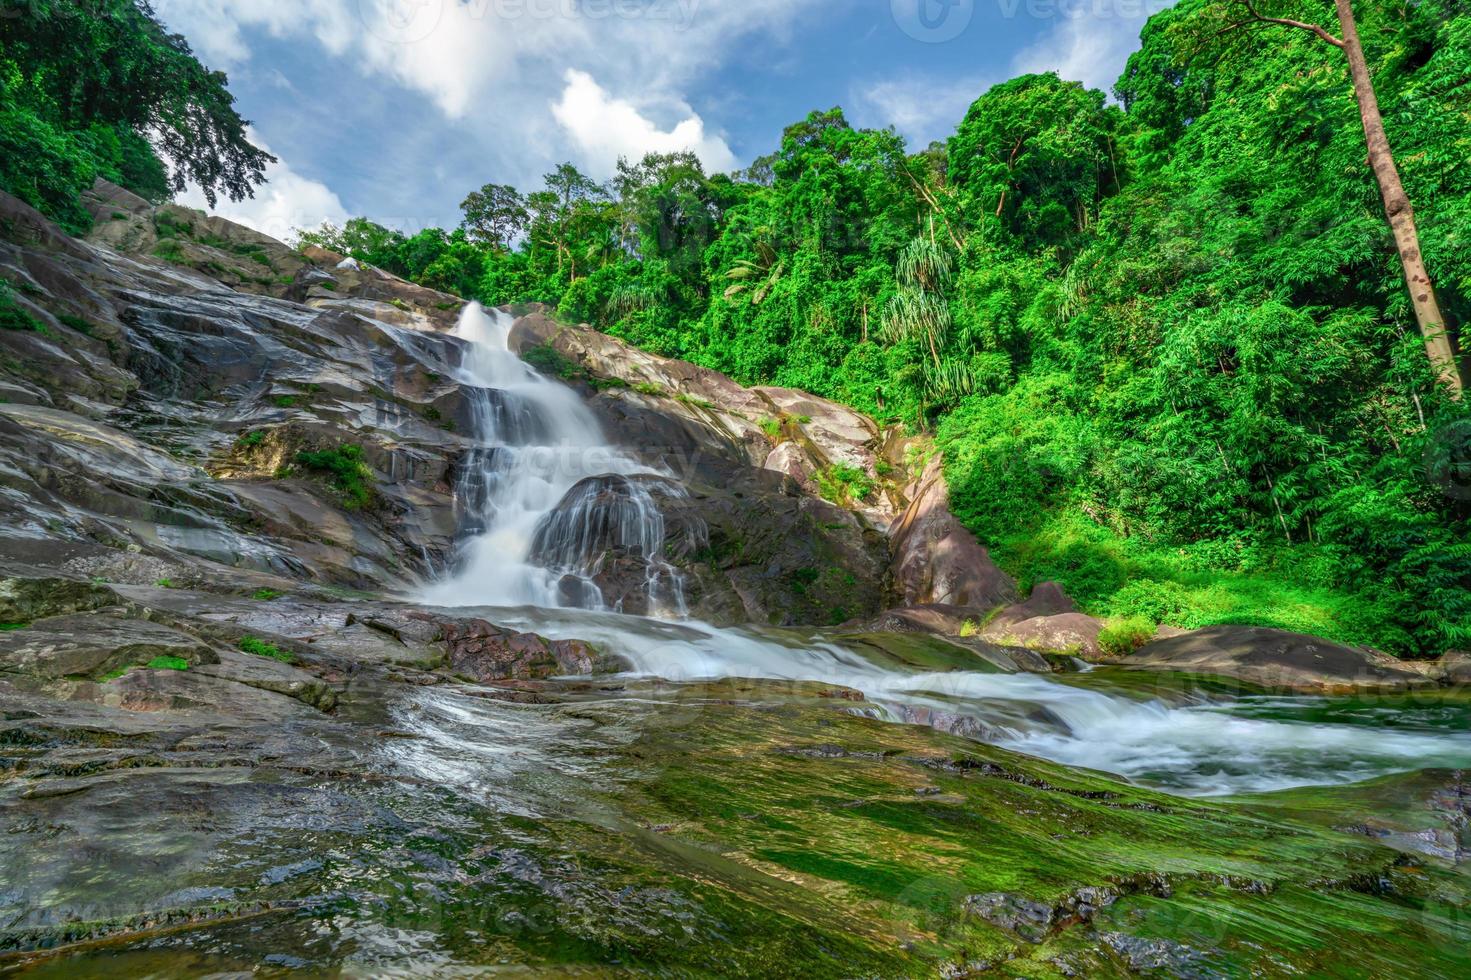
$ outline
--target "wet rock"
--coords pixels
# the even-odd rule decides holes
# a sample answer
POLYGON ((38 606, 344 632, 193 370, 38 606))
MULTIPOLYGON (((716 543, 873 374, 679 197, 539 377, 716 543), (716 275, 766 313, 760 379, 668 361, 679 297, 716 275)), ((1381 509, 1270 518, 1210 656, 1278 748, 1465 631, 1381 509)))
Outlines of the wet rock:
POLYGON ((110 673, 145 665, 159 658, 177 659, 191 665, 218 663, 218 658, 211 648, 194 637, 164 626, 102 614, 55 617, 37 622, 25 629, 0 633, 0 669, 44 680, 71 678, 99 679, 110 673))
POLYGON ((1051 905, 1030 900, 1017 895, 999 892, 968 896, 964 902, 964 908, 967 912, 1010 932, 1029 943, 1040 943, 1052 929, 1055 919, 1055 912, 1051 905))
POLYGON ((1434 681, 1416 672, 1402 668, 1393 659, 1366 649, 1350 647, 1307 635, 1260 627, 1216 626, 1145 645, 1125 660, 1130 667, 1188 672, 1232 678, 1274 691, 1316 694, 1350 693, 1356 691, 1401 691, 1434 685, 1434 681))
POLYGON ((517 632, 498 627, 483 620, 445 621, 441 634, 448 647, 450 669, 481 683, 505 680, 539 679, 561 675, 581 675, 615 672, 625 667, 617 658, 604 654, 592 645, 578 640, 550 640, 535 634, 517 632))
POLYGON ((1222 976, 1202 963, 1203 953, 1170 939, 1138 937, 1119 932, 1106 932, 1101 934, 1102 940, 1125 961, 1131 971, 1137 973, 1161 972, 1185 980, 1222 976))
POLYGON ((1435 674, 1443 685, 1458 687, 1471 685, 1471 652, 1463 651, 1449 651, 1434 664, 1435 674))

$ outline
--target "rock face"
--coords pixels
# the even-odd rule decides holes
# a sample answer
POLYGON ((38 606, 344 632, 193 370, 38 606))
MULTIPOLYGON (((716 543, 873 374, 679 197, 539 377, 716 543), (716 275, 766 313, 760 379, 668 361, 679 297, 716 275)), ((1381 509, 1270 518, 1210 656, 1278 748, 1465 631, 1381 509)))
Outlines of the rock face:
POLYGON ((898 471, 885 452, 896 440, 858 412, 803 392, 769 387, 743 388, 723 374, 685 362, 660 358, 588 328, 559 324, 538 306, 522 312, 511 333, 512 347, 585 389, 611 436, 680 478, 689 496, 662 498, 674 561, 689 577, 691 614, 716 622, 829 623, 873 616, 888 606, 933 602, 965 606, 971 619, 1015 598, 1015 586, 949 511, 943 475, 936 458, 917 481, 898 471), (708 545, 703 551, 688 547, 694 523, 703 524, 708 545))
MULTIPOLYGON (((461 467, 475 465, 472 413, 464 392, 451 380, 465 347, 445 333, 463 303, 319 249, 295 250, 247 228, 172 205, 158 207, 101 182, 88 198, 97 224, 90 241, 72 240, 18 200, 0 199, 7 240, 0 244, 0 273, 14 285, 15 304, 42 329, 0 334, 0 426, 1 539, 12 557, 60 567, 63 576, 232 588, 279 587, 284 580, 371 589, 401 587, 451 564, 461 523, 453 493, 461 467)), ((660 558, 685 578, 685 594, 670 604, 717 623, 832 624, 924 597, 981 607, 1005 600, 1011 586, 948 513, 938 465, 909 488, 883 453, 892 436, 847 407, 785 388, 743 388, 719 373, 655 357, 592 330, 565 328, 533 309, 515 325, 519 348, 553 351, 603 419, 608 434, 668 472, 680 493, 655 494, 668 534, 660 558)), ((623 611, 639 613, 650 564, 611 542, 594 579, 623 611)))
POLYGON ((1366 650, 1344 646, 1315 637, 1260 627, 1216 626, 1147 644, 1124 660, 1130 667, 1190 672, 1232 678, 1270 690, 1312 694, 1350 693, 1356 691, 1398 691, 1428 686, 1435 683, 1419 673, 1401 668, 1392 659, 1366 650))
MULTIPOLYGON (((147 253, 149 236, 119 237, 121 224, 152 225, 154 212, 103 221, 98 236, 140 250, 124 256, 101 244, 71 240, 26 205, 0 194, 0 274, 12 284, 12 301, 39 329, 0 331, 0 544, 10 557, 44 560, 65 575, 135 581, 269 586, 280 577, 356 587, 395 585, 448 559, 457 529, 450 475, 467 442, 447 428, 462 408, 461 390, 448 380, 463 351, 454 339, 432 331, 431 313, 409 318, 398 306, 348 296, 307 305, 267 295, 237 291, 234 277, 213 270, 218 279, 147 253), (335 452, 350 446, 361 453, 367 504, 347 501, 330 472, 295 465, 301 451, 335 452)), ((210 242, 261 244, 262 236, 210 218, 210 242)), ((291 251, 266 239, 269 255, 291 251)), ((296 275, 318 269, 299 258, 296 275)), ((105 207, 138 207, 125 199, 105 207)))
POLYGON ((951 512, 940 457, 932 458, 910 493, 911 500, 890 536, 895 590, 906 604, 941 604, 967 607, 985 611, 1016 600, 1016 584, 992 562, 987 551, 951 512))

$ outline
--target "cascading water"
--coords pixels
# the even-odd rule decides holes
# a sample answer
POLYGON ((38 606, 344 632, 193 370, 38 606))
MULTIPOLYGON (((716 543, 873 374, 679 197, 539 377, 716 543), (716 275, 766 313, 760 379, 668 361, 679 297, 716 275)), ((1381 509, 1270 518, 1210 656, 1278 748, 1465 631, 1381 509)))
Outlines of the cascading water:
POLYGON ((609 560, 624 556, 643 568, 648 608, 653 612, 679 616, 685 612, 682 584, 676 571, 661 559, 665 523, 653 494, 680 495, 683 489, 630 454, 609 446, 593 413, 570 388, 545 378, 509 351, 510 316, 471 304, 462 314, 454 334, 468 343, 459 378, 470 401, 479 447, 468 453, 461 465, 457 493, 464 537, 455 574, 427 590, 426 601, 447 605, 521 605, 607 609, 597 578, 609 560))
POLYGON ((1347 724, 1299 723, 1233 714, 1231 705, 1172 706, 1084 689, 1041 676, 958 671, 940 673, 883 668, 843 645, 821 639, 612 615, 597 580, 611 559, 640 563, 651 610, 679 617, 685 613, 679 575, 661 559, 666 528, 654 495, 681 495, 682 487, 606 443, 595 417, 573 391, 536 373, 508 350, 509 317, 470 306, 456 332, 470 344, 461 377, 473 397, 482 446, 467 458, 459 490, 468 536, 458 572, 423 596, 429 602, 452 606, 541 607, 497 610, 489 615, 499 623, 556 638, 589 640, 629 660, 635 674, 684 681, 734 677, 817 682, 861 690, 872 710, 893 721, 922 721, 1065 764, 1106 771, 1181 793, 1203 795, 1265 791, 1305 785, 1341 783, 1430 766, 1471 766, 1471 735, 1430 730, 1391 730, 1347 724))

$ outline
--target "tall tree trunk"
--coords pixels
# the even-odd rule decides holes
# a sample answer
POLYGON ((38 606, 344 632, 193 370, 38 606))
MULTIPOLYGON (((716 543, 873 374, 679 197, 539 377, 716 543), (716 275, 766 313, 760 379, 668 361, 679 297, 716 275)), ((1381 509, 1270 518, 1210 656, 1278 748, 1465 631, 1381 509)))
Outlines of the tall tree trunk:
POLYGON ((1463 386, 1444 319, 1423 260, 1411 203, 1403 187, 1389 144, 1349 0, 1335 0, 1342 36, 1342 46, 1347 58, 1367 144, 1368 161, 1377 179, 1386 212, 1395 240, 1415 315, 1432 366, 1455 398, 1460 399, 1463 386))

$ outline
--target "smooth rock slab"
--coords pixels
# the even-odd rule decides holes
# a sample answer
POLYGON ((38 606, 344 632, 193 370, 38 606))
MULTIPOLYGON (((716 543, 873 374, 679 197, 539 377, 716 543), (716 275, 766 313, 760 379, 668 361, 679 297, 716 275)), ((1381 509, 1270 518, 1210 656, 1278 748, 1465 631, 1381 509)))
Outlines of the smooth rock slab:
POLYGON ((1310 694, 1334 694, 1373 690, 1401 691, 1435 684, 1423 675, 1397 666, 1391 658, 1365 649, 1340 645, 1317 637, 1261 627, 1215 626, 1148 644, 1121 662, 1131 667, 1190 672, 1232 678, 1271 690, 1310 694))

